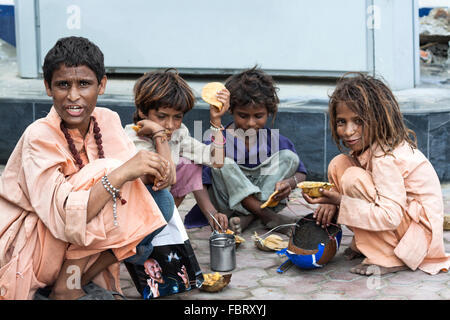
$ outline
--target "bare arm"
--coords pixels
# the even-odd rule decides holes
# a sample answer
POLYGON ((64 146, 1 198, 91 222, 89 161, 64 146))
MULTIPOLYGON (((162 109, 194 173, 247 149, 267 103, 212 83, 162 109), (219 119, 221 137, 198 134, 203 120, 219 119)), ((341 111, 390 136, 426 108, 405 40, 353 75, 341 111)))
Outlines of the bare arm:
POLYGON ((205 185, 204 185, 202 190, 198 190, 193 192, 196 201, 205 217, 206 217, 210 225, 216 230, 221 231, 221 229, 214 221, 211 217, 209 213, 213 214, 213 215, 220 224, 223 229, 224 230, 228 229, 228 219, 226 215, 218 212, 211 202, 208 192, 205 185))
MULTIPOLYGON (((170 169, 170 173, 167 180, 162 181, 158 180, 157 184, 153 188, 154 191, 160 190, 166 188, 167 186, 175 184, 176 180, 176 168, 174 163, 172 159, 170 147, 168 141, 164 132, 165 130, 162 126, 155 122, 147 119, 145 120, 140 120, 137 124, 141 129, 136 133, 140 136, 153 136, 152 140, 155 145, 156 150, 162 157, 168 161, 170 169)), ((154 182, 154 176, 146 176, 142 178, 142 179, 145 184, 149 184, 154 182)))
POLYGON ((156 186, 153 187, 155 191, 163 189, 170 185, 172 185, 176 183, 176 167, 172 159, 171 152, 167 139, 164 138, 159 136, 160 137, 155 138, 154 141, 157 152, 159 154, 165 159, 168 161, 169 169, 170 167, 170 172, 167 180, 158 182, 156 186))
MULTIPOLYGON (((135 156, 108 174, 108 180, 116 189, 120 189, 126 182, 134 180, 145 175, 151 175, 163 181, 169 173, 169 165, 167 161, 159 155, 155 153, 147 151, 139 151, 135 156)), ((111 200, 111 194, 103 187, 101 179, 92 188, 89 196, 87 208, 87 223, 91 220, 100 212, 107 202, 111 200)))
POLYGON ((282 180, 276 183, 275 188, 275 190, 278 190, 278 194, 275 196, 275 200, 279 201, 287 197, 288 197, 292 190, 294 190, 297 186, 297 184, 305 180, 306 179, 306 175, 305 174, 300 172, 296 172, 292 177, 282 180))
POLYGON ((213 130, 213 128, 222 128, 221 118, 228 110, 230 106, 230 92, 226 89, 221 89, 217 94, 217 99, 222 102, 223 106, 220 110, 214 106, 210 104, 210 120, 212 128, 212 136, 213 142, 211 148, 211 154, 212 164, 214 168, 220 168, 224 165, 225 151, 225 141, 221 130, 213 130))

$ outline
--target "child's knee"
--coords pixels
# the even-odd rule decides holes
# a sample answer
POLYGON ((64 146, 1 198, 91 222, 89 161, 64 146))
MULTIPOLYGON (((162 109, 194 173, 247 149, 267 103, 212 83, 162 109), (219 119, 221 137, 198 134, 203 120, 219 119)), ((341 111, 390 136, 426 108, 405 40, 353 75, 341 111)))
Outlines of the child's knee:
POLYGON ((189 160, 184 158, 180 158, 180 162, 177 166, 176 173, 176 183, 172 186, 170 191, 174 198, 184 198, 188 194, 194 191, 202 189, 202 168, 200 165, 196 164, 189 160))
POLYGON ((242 172, 239 166, 239 164, 232 159, 225 157, 223 166, 219 168, 211 168, 211 175, 213 180, 217 180, 220 176, 226 177, 231 175, 235 175, 241 172, 242 172))
POLYGON ((338 154, 340 155, 335 156, 330 162, 328 166, 328 172, 335 171, 340 169, 344 171, 348 168, 354 165, 348 155, 342 154, 338 154))
POLYGON ((341 179, 342 192, 345 195, 358 198, 362 198, 370 200, 374 200, 376 193, 372 178, 368 172, 361 168, 352 166, 346 169, 341 179))

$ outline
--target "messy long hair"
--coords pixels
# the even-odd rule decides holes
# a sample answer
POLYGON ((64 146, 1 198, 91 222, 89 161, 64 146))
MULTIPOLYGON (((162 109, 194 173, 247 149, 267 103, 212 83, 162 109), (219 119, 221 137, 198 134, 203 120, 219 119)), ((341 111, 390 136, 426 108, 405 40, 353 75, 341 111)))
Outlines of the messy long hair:
POLYGON ((405 125, 399 105, 394 95, 387 85, 382 81, 374 77, 360 73, 349 72, 343 75, 343 77, 339 80, 335 89, 329 100, 329 108, 330 126, 333 138, 340 151, 342 151, 343 144, 337 133, 336 113, 336 109, 339 104, 343 103, 355 113, 362 120, 363 130, 367 130, 369 139, 369 147, 375 143, 379 145, 385 155, 390 154, 398 146, 405 141, 413 148, 417 148, 417 142, 415 133, 405 125))
POLYGON ((182 112, 184 114, 193 108, 195 103, 195 97, 192 90, 184 79, 179 75, 177 70, 172 68, 161 71, 147 72, 137 80, 134 86, 134 97, 136 109, 133 119, 135 123, 143 119, 139 115, 138 111, 140 111, 146 116, 151 108, 157 110, 162 107, 169 107, 182 112))

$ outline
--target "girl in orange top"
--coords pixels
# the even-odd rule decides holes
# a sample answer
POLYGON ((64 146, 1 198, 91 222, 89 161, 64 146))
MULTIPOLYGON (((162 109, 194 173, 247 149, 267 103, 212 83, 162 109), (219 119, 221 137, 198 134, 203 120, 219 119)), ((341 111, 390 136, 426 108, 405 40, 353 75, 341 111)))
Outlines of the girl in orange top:
POLYGON ((328 169, 328 179, 337 186, 331 191, 323 190, 323 197, 312 199, 304 193, 304 198, 310 203, 322 204, 315 211, 316 221, 324 227, 337 217, 337 222, 347 226, 354 232, 352 245, 344 253, 349 259, 358 256, 364 256, 362 263, 351 269, 351 272, 366 275, 393 272, 408 268, 414 270, 418 268, 433 275, 450 267, 450 257, 445 252, 443 238, 443 202, 439 179, 431 163, 417 148, 414 132, 405 126, 399 106, 391 90, 381 81, 370 76, 358 74, 353 77, 345 77, 339 81, 329 103, 330 126, 334 140, 340 149, 346 148, 351 151, 347 154, 343 153, 335 157, 330 163, 328 169))

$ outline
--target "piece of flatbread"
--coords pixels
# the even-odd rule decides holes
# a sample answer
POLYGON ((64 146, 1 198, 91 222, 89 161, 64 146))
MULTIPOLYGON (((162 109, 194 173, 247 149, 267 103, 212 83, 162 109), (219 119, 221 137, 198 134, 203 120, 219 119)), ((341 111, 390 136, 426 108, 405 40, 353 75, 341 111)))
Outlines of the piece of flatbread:
POLYGON ((218 82, 210 82, 212 83, 208 83, 203 87, 201 96, 203 100, 209 104, 214 106, 221 110, 223 106, 222 102, 218 101, 216 97, 217 92, 225 88, 225 87, 222 83, 218 82))
POLYGON ((278 190, 277 190, 273 193, 272 193, 266 202, 262 204, 260 208, 273 207, 277 206, 279 203, 280 202, 273 199, 274 197, 278 192, 278 190))
POLYGON ((320 197, 322 196, 322 193, 318 190, 321 188, 328 190, 329 190, 335 185, 327 182, 303 181, 298 184, 297 184, 297 187, 302 189, 304 193, 309 195, 309 196, 313 198, 320 197))

